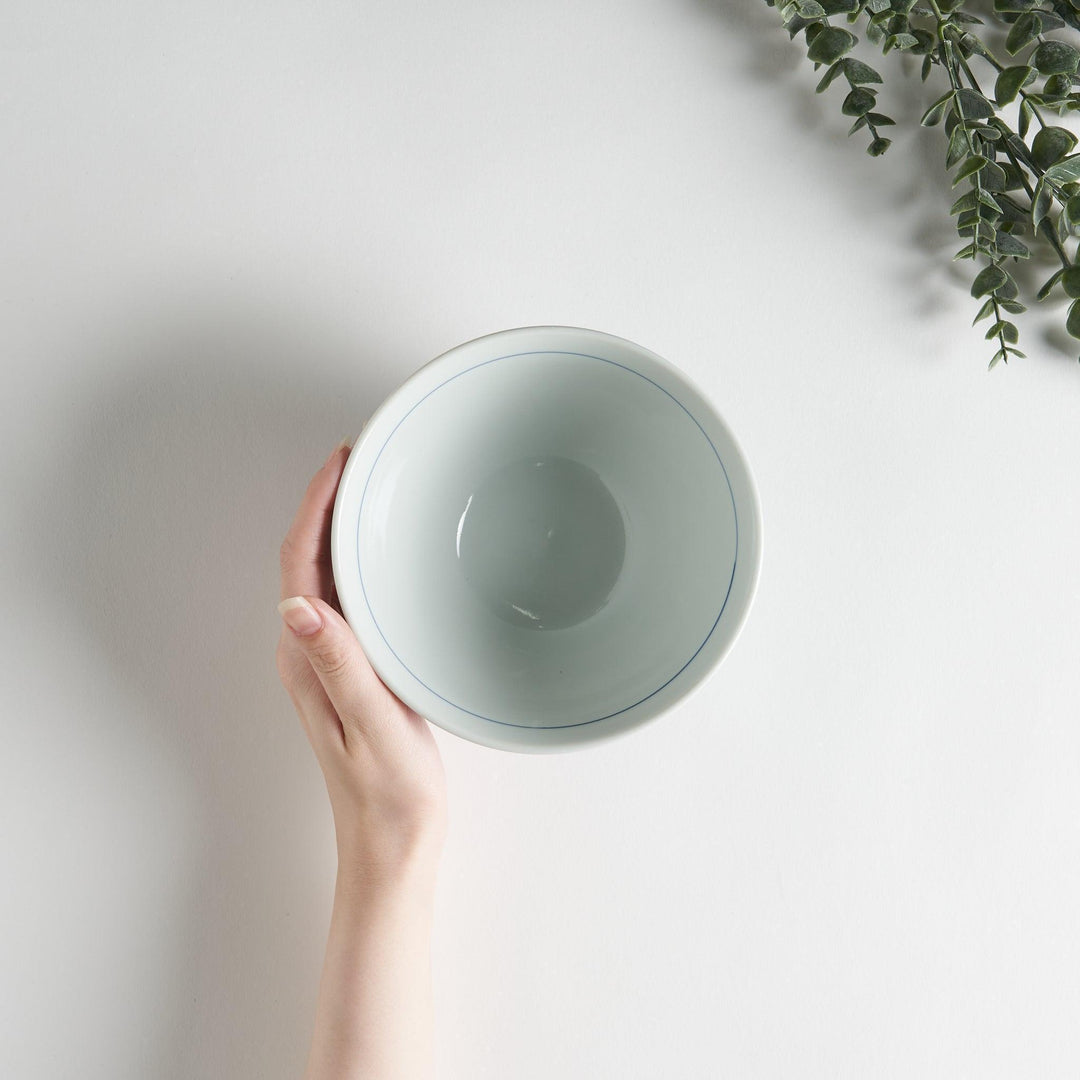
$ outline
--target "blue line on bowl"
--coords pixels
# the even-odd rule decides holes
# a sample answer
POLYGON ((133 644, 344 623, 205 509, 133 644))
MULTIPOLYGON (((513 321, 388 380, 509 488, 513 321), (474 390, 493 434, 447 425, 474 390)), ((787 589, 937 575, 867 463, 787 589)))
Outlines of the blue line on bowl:
POLYGON ((452 376, 428 392, 399 420, 382 445, 368 473, 357 516, 356 552, 358 569, 364 598, 373 622, 387 647, 402 666, 418 683, 441 700, 463 713, 498 725, 533 730, 560 730, 584 726, 610 719, 637 707, 662 690, 681 675, 702 650, 716 629, 730 596, 738 560, 739 533, 737 508, 727 471, 721 456, 700 423, 679 399, 647 376, 627 366, 607 358, 563 350, 532 350, 494 358, 474 365, 452 376), (727 482, 735 520, 735 558, 725 598, 717 617, 705 638, 692 655, 680 669, 660 686, 631 705, 592 720, 562 725, 516 724, 475 713, 446 698, 420 679, 397 654, 383 633, 368 600, 359 558, 359 532, 364 503, 371 477, 381 455, 398 428, 425 399, 453 380, 478 368, 496 362, 530 355, 564 355, 597 360, 623 369, 644 379, 671 398, 686 413, 699 429, 716 456, 727 482))

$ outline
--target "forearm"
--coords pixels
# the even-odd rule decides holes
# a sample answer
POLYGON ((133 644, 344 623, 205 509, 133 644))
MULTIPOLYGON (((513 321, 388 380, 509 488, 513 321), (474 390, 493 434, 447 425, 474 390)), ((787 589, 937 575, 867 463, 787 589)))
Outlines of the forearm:
POLYGON ((434 891, 434 873, 415 872, 386 881, 369 881, 339 872, 319 994, 313 1040, 305 1080, 429 1080, 434 1075, 430 940, 434 891))

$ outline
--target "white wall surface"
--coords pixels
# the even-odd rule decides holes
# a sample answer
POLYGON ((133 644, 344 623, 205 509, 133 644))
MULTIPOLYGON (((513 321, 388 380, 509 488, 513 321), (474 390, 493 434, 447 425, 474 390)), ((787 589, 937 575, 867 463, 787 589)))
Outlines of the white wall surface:
POLYGON ((120 3, 5 3, 0 40, 0 340, 3 359, 3 727, 0 748, 0 1075, 9 1080, 299 1077, 306 1054, 334 875, 331 823, 321 776, 274 671, 278 544, 307 480, 331 447, 417 366, 460 341, 509 326, 552 322, 590 326, 636 340, 683 367, 714 399, 742 442, 760 484, 766 551, 756 607, 735 650, 692 703, 623 740, 566 756, 516 757, 439 735, 449 775, 452 821, 440 886, 434 946, 439 1061, 445 1080, 749 1077, 1075 1077, 1080 1074, 1080 421, 1080 370, 1059 309, 1022 325, 1030 358, 990 373, 963 268, 953 267, 940 131, 915 130, 922 90, 888 57, 881 104, 901 121, 888 156, 872 161, 794 47, 758 0, 120 3))

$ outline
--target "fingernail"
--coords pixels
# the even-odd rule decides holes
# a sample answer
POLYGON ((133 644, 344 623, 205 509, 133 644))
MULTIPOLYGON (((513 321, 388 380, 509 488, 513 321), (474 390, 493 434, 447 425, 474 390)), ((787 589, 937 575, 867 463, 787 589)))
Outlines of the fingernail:
POLYGON ((352 443, 349 437, 346 437, 341 440, 330 454, 326 460, 323 467, 327 466, 334 460, 341 450, 347 447, 351 447, 352 443))
POLYGON ((319 630, 323 624, 320 614, 304 597, 291 597, 280 602, 277 609, 286 624, 297 636, 310 636, 319 630))

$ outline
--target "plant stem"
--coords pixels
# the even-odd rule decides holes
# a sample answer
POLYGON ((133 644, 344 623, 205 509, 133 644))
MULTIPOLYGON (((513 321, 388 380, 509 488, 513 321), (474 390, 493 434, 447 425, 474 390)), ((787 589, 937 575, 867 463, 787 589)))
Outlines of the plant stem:
MULTIPOLYGON (((1044 219, 1039 226, 1062 262, 1063 267, 1071 266, 1071 262, 1048 220, 1044 219)), ((1003 150, 1015 168, 1032 204, 1035 199, 1034 191, 1023 172, 1023 168, 1007 140, 1003 140, 1003 150)), ((971 86, 977 93, 982 94, 978 81, 956 44, 950 39, 950 43, 956 48, 957 58, 967 76, 971 86)), ((1042 181, 1045 172, 1034 162, 1029 160, 1026 166, 1042 181)), ((1056 185, 1050 183, 1049 188, 1061 204, 1065 201, 1056 185)))
MULTIPOLYGON (((1040 126, 1044 128, 1048 126, 1037 106, 1029 102, 1029 96, 1023 88, 1019 88, 1018 92, 1020 97, 1026 102, 1031 109, 1040 126)), ((983 50, 979 53, 999 73, 1004 70, 1004 66, 986 48, 984 43, 980 42, 983 50)), ((977 83, 966 60, 960 51, 959 61, 977 89, 977 83)), ((965 32, 959 30, 954 23, 949 22, 948 26, 956 34, 961 35, 965 32)))
MULTIPOLYGON (((940 50, 952 90, 953 104, 960 124, 964 127, 970 148, 974 152, 976 147, 970 125, 965 115, 959 93, 961 86, 960 77, 956 67, 953 49, 959 51, 958 47, 944 32, 948 24, 938 23, 938 37, 940 50)), ((980 228, 982 214, 979 208, 983 192, 979 171, 975 171, 971 178, 977 201, 972 238, 972 260, 979 252, 980 228)), ((989 294, 993 307, 1000 355, 1007 358, 1007 351, 997 294, 997 287, 989 294)), ((1000 268, 1001 258, 993 258, 988 255, 990 265, 1000 268)))

